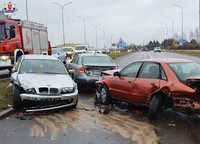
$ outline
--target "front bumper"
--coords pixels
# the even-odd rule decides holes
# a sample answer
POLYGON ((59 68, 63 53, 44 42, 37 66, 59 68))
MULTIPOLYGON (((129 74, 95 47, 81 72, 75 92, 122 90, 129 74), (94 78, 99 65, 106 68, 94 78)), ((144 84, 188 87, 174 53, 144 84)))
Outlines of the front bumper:
POLYGON ((68 94, 54 95, 48 95, 30 94, 24 93, 20 94, 21 100, 25 102, 29 103, 31 103, 27 105, 33 105, 32 107, 27 109, 26 112, 30 112, 43 111, 57 109, 61 108, 74 106, 77 105, 78 99, 78 90, 77 90, 73 93, 68 94))

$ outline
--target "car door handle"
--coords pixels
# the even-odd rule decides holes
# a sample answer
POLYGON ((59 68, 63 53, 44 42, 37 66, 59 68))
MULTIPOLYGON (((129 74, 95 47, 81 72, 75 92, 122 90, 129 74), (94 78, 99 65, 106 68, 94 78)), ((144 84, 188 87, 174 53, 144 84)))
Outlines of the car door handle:
POLYGON ((132 84, 132 82, 130 81, 127 82, 130 84, 132 84))

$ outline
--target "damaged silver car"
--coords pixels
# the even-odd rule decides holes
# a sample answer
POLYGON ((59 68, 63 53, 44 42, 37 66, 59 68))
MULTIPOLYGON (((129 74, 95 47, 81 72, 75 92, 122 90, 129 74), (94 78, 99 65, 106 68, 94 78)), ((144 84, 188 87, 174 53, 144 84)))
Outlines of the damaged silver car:
POLYGON ((68 107, 76 108, 78 101, 78 94, 77 85, 71 78, 68 74, 64 66, 60 60, 54 57, 45 55, 25 55, 20 58, 15 66, 12 71, 11 80, 12 86, 13 104, 13 108, 16 109, 26 108, 28 112, 37 111, 41 111, 55 109, 59 108, 68 107))

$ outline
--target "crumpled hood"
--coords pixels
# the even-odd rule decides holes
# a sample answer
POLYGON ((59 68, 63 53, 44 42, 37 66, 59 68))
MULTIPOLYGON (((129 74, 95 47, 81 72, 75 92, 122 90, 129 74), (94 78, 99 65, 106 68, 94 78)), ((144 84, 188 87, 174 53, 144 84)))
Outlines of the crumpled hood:
POLYGON ((122 69, 116 69, 112 70, 102 71, 102 74, 109 75, 113 75, 113 73, 121 70, 122 69))
POLYGON ((67 87, 74 87, 74 83, 70 76, 68 75, 52 74, 20 74, 18 76, 18 80, 21 85, 24 89, 33 88, 46 87, 60 88, 67 87))

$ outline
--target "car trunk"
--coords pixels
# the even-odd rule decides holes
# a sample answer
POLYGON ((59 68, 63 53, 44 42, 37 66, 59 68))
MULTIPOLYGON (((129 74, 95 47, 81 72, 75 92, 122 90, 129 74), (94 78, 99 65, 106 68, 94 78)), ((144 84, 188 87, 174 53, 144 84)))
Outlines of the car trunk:
POLYGON ((103 64, 105 65, 97 64, 99 65, 95 64, 97 65, 84 65, 85 71, 85 73, 89 76, 100 76, 102 71, 111 70, 116 69, 116 65, 107 65, 103 64))
POLYGON ((196 93, 197 91, 197 95, 200 99, 200 77, 189 77, 191 78, 187 78, 186 82, 184 83, 193 89, 195 89, 196 93))

